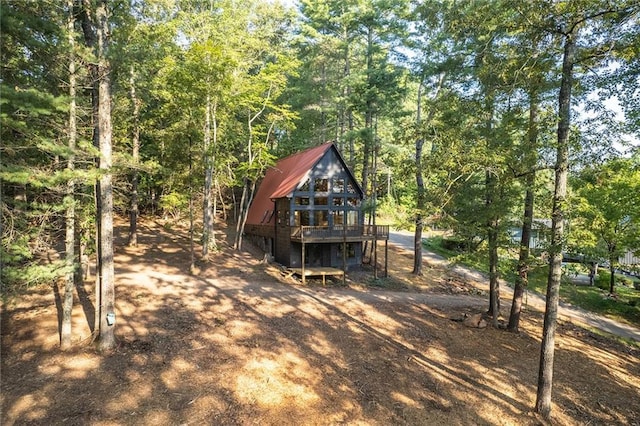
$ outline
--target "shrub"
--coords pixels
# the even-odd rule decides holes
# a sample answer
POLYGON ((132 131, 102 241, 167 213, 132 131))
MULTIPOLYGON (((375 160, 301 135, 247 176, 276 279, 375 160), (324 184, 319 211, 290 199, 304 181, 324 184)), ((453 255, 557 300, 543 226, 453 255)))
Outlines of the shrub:
POLYGON ((180 217, 180 213, 188 208, 188 196, 183 194, 173 192, 162 196, 160 202, 160 206, 166 214, 171 215, 173 219, 177 219, 180 217))
POLYGON ((610 271, 606 269, 600 269, 595 280, 595 285, 599 288, 608 291, 610 288, 610 271))
POLYGON ((615 279, 616 285, 622 285, 627 287, 631 287, 633 286, 633 282, 630 278, 623 276, 616 276, 615 279))
POLYGON ((466 241, 460 239, 454 238, 442 238, 442 247, 447 250, 461 252, 467 251, 468 245, 466 241))

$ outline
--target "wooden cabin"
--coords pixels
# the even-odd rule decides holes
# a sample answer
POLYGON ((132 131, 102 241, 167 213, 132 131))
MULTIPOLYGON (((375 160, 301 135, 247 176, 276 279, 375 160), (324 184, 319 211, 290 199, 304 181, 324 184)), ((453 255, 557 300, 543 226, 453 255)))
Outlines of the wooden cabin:
POLYGON ((325 267, 338 268, 343 271, 362 265, 364 241, 375 242, 388 239, 388 226, 365 225, 362 209, 364 194, 334 143, 325 143, 282 159, 268 170, 257 191, 248 212, 245 233, 260 244, 265 251, 271 253, 277 262, 291 268, 302 268, 304 278, 304 268, 325 267))

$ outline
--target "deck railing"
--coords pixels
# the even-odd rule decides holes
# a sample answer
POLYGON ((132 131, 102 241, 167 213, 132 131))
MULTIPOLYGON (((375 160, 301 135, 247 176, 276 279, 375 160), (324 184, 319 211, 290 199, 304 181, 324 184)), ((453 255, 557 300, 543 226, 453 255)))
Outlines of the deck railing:
POLYGON ((312 240, 334 239, 341 238, 357 238, 359 237, 371 239, 375 238, 380 239, 388 239, 389 231, 389 225, 334 225, 333 227, 319 226, 302 226, 292 228, 292 238, 311 241, 312 240))

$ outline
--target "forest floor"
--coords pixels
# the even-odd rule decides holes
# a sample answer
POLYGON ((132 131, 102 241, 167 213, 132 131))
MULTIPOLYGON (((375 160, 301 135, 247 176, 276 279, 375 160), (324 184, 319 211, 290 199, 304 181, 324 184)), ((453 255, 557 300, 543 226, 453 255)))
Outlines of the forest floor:
MULTIPOLYGON (((527 425, 544 424, 534 412, 542 317, 539 311, 525 310, 519 335, 489 326, 483 329, 469 328, 452 319, 487 310, 486 283, 472 281, 439 264, 426 264, 424 277, 411 276, 412 253, 390 245, 389 278, 373 280, 371 270, 349 274, 346 287, 339 279, 324 286, 313 279, 304 286, 283 274, 279 266, 262 264, 259 253, 232 251, 218 234, 221 249, 193 275, 189 274, 189 245, 187 229, 145 219, 140 226, 139 246, 125 247, 126 226, 120 221, 116 229, 116 262, 117 350, 102 355, 89 343, 94 314, 92 281, 87 281, 77 294, 73 320, 75 343, 71 350, 59 351, 60 290, 56 287, 40 287, 2 307, 1 425, 50 424, 137 425, 141 424, 298 425, 352 424, 527 425)), ((556 338, 553 424, 640 424, 640 351, 567 322, 560 322, 556 338)))

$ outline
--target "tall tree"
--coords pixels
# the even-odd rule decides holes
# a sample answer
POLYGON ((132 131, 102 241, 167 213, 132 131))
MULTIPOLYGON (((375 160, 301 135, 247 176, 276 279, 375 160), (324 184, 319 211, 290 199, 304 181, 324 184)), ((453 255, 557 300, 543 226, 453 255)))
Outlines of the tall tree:
MULTIPOLYGON (((64 350, 70 347, 72 334, 71 324, 73 304, 73 294, 77 276, 76 270, 79 264, 78 255, 76 249, 76 229, 75 224, 76 220, 75 203, 75 179, 71 176, 67 183, 67 190, 64 202, 66 206, 65 223, 65 257, 68 270, 65 282, 65 287, 61 331, 61 346, 64 350)), ((72 174, 75 166, 74 161, 77 137, 76 82, 75 19, 74 0, 67 0, 66 5, 68 17, 67 22, 68 62, 69 90, 69 116, 67 129, 68 145, 69 152, 67 162, 67 168, 72 174)))
POLYGON ((613 159, 602 165, 596 165, 584 169, 573 183, 575 189, 572 204, 576 205, 572 222, 575 229, 571 238, 580 240, 579 247, 584 251, 588 251, 597 258, 604 258, 608 261, 610 274, 609 283, 609 294, 615 293, 615 270, 618 266, 619 259, 629 251, 636 250, 640 236, 640 207, 637 202, 637 196, 640 192, 640 165, 632 159, 613 159))
POLYGON ((536 411, 546 418, 551 417, 551 394, 553 379, 554 349, 561 275, 562 251, 565 239, 564 228, 567 209, 566 201, 570 151, 569 134, 571 119, 572 86, 574 85, 574 67, 581 62, 592 68, 604 65, 609 57, 616 40, 625 29, 625 24, 639 12, 640 6, 635 2, 623 2, 613 5, 608 2, 592 1, 585 2, 550 4, 543 2, 534 5, 544 10, 540 27, 552 32, 562 40, 563 47, 560 90, 558 96, 558 117, 556 163, 555 168, 555 184, 553 200, 551 239, 549 269, 536 401, 536 411), (554 23, 553 28, 545 27, 544 21, 554 23), (549 10, 553 15, 546 15, 549 10))
POLYGON ((111 95, 110 60, 108 56, 109 40, 109 18, 106 0, 99 0, 95 3, 84 0, 83 9, 83 28, 88 47, 95 48, 96 63, 93 68, 95 81, 93 102, 94 114, 94 141, 97 140, 99 151, 99 174, 96 198, 98 202, 97 219, 98 274, 97 279, 98 288, 96 294, 96 320, 98 332, 98 347, 102 350, 109 350, 115 348, 115 284, 113 238, 113 199, 112 152, 111 95))

